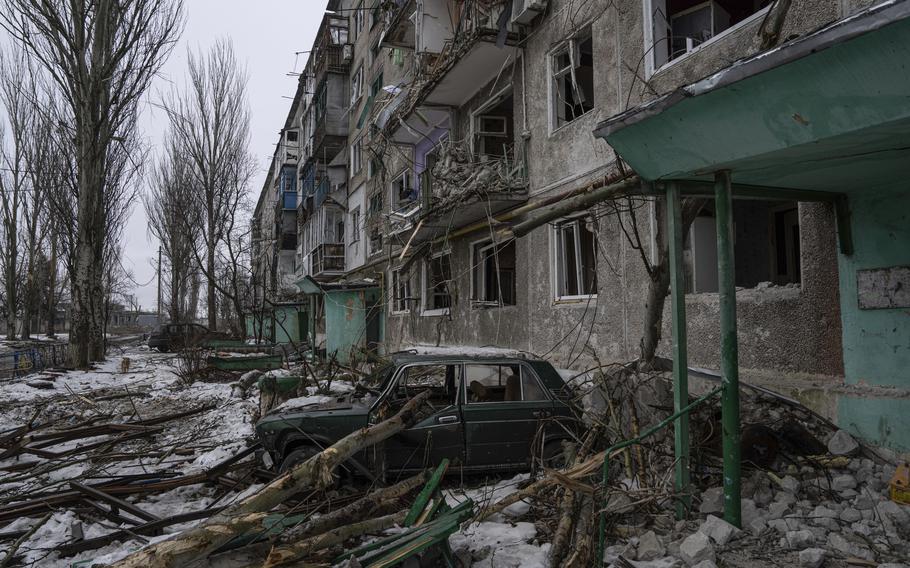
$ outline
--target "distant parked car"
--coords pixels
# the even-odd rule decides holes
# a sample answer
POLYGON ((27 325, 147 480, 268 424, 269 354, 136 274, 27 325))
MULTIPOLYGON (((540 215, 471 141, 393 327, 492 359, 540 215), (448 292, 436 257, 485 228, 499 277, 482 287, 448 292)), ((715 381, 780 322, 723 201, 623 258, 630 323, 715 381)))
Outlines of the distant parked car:
POLYGON ((448 457, 453 464, 449 471, 484 472, 499 470, 529 470, 535 455, 551 468, 561 465, 563 453, 562 441, 571 438, 578 424, 563 379, 547 361, 516 358, 395 354, 390 364, 381 368, 366 381, 368 394, 359 398, 348 396, 327 404, 315 404, 296 409, 279 408, 261 419, 255 428, 265 450, 263 459, 267 467, 285 471, 355 430, 381 421, 418 393, 430 389, 432 412, 412 426, 382 443, 383 454, 370 450, 356 455, 350 465, 361 472, 380 458, 387 472, 417 471, 448 457))
POLYGON ((148 342, 149 348, 164 352, 178 351, 184 348, 198 346, 207 340, 228 338, 228 335, 220 332, 213 332, 203 325, 192 323, 173 323, 163 325, 158 331, 150 334, 148 342))

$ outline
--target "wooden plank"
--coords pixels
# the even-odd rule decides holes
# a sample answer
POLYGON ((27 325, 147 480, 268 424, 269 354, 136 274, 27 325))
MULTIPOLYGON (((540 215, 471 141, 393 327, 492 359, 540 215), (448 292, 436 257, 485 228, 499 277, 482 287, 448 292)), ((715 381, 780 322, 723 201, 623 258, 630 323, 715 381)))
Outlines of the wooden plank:
POLYGON ((446 457, 436 469, 430 479, 418 495, 407 516, 404 522, 405 527, 413 526, 424 510, 437 490, 439 485, 449 466, 449 461, 446 457))
POLYGON ((150 522, 159 521, 159 518, 126 501, 108 494, 98 489, 73 481, 70 486, 81 493, 104 502, 113 507, 114 512, 118 509, 125 511, 140 519, 150 522))
POLYGON ((96 538, 69 542, 56 548, 61 556, 71 556, 89 550, 97 549, 115 542, 133 539, 135 535, 152 535, 171 525, 207 518, 218 512, 222 508, 213 508, 176 515, 157 521, 138 525, 127 530, 119 530, 96 538))

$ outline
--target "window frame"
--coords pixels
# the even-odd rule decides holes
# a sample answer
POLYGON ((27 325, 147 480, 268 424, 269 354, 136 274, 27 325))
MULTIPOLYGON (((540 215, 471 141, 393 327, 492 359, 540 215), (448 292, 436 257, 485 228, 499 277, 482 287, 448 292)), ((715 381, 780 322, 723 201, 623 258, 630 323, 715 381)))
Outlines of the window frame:
POLYGON ((576 276, 580 291, 583 280, 581 241, 578 237, 580 224, 586 222, 587 215, 578 215, 559 219, 550 225, 551 257, 550 263, 551 267, 552 292, 555 303, 568 302, 575 302, 596 299, 598 295, 596 278, 597 268, 597 255, 598 249, 596 231, 594 235, 594 261, 595 281, 594 292, 587 294, 560 294, 560 282, 565 271, 565 259, 560 259, 560 253, 564 248, 562 240, 562 229, 568 225, 573 225, 575 229, 574 250, 576 257, 576 276))
POLYGON ((766 6, 695 47, 690 51, 673 59, 668 60, 660 65, 656 65, 656 50, 654 50, 654 22, 653 18, 654 10, 653 6, 654 0, 644 0, 642 4, 643 16, 643 45, 645 56, 645 79, 649 79, 654 75, 686 59, 724 37, 736 31, 765 16, 773 3, 766 6))
POLYGON ((550 402, 553 400, 551 392, 543 383, 535 371, 523 362, 493 361, 465 361, 462 365, 462 395, 460 403, 466 406, 471 406, 495 404, 529 404, 527 403, 539 404, 542 402, 550 402), (513 365, 518 366, 520 371, 519 378, 520 392, 521 400, 515 401, 479 401, 473 402, 469 401, 467 397, 469 389, 468 374, 468 367, 473 366, 497 366, 501 367, 513 365), (543 394, 545 398, 526 401, 524 398, 524 383, 523 379, 526 375, 536 382, 537 385, 543 394))
MULTIPOLYGON (((512 294, 514 303, 507 304, 502 301, 501 294, 497 301, 491 301, 479 299, 480 296, 486 297, 486 270, 485 263, 478 255, 488 250, 497 248, 501 249, 511 244, 517 247, 517 239, 512 238, 499 242, 495 242, 488 238, 484 238, 469 243, 471 258, 471 276, 470 299, 472 308, 481 308, 488 309, 492 308, 513 307, 517 305, 517 282, 514 278, 512 294), (478 290, 476 285, 478 272, 480 276, 479 281, 484 285, 484 290, 478 290)), ((516 251, 516 269, 517 273, 517 248, 516 251)))
POLYGON ((350 236, 349 246, 359 243, 360 239, 360 232, 359 228, 360 224, 361 208, 359 205, 351 209, 350 215, 351 219, 349 224, 351 231, 351 238, 350 236))
POLYGON ((363 29, 364 19, 364 2, 361 0, 354 9, 354 26, 352 26, 354 33, 352 38, 352 42, 355 42, 360 36, 363 29))
POLYGON ((362 147, 363 137, 361 136, 354 140, 354 141, 351 145, 351 178, 352 178, 360 173, 362 169, 362 147))
POLYGON ((420 201, 419 188, 415 182, 415 177, 411 168, 405 168, 389 182, 389 192, 391 211, 396 214, 401 216, 408 217, 414 213, 420 206, 420 201), (401 207, 401 200, 397 185, 400 180, 407 180, 407 189, 413 192, 417 192, 413 200, 408 201, 407 207, 401 207))
POLYGON ((421 316, 446 316, 450 314, 452 305, 454 300, 452 290, 452 286, 455 281, 452 275, 452 253, 450 248, 431 255, 422 262, 421 279, 421 292, 420 296, 421 306, 421 316), (430 266, 433 260, 448 256, 449 279, 442 281, 449 283, 447 288, 449 299, 449 306, 441 308, 429 308, 433 294, 430 290, 430 279, 431 273, 430 266))
MULTIPOLYGON (((549 134, 551 135, 595 111, 597 107, 594 93, 586 93, 586 97, 591 97, 591 108, 567 121, 562 124, 558 124, 556 95, 557 79, 567 74, 574 75, 574 69, 580 67, 580 62, 573 66, 572 61, 576 51, 580 52, 577 46, 590 38, 592 54, 594 50, 594 39, 593 26, 590 21, 579 26, 579 31, 564 40, 552 48, 547 54, 547 86, 548 118, 549 134), (570 64, 560 69, 555 69, 556 59, 564 51, 570 54, 570 64)), ((592 74, 597 66, 592 66, 592 74)), ((596 79, 591 83, 596 85, 596 79)))
POLYGON ((413 299, 412 278, 409 270, 403 270, 402 267, 391 268, 389 277, 390 285, 390 294, 389 303, 391 315, 404 315, 410 313, 410 303, 413 299), (406 278, 403 286, 407 289, 407 296, 400 298, 398 295, 399 284, 401 280, 402 272, 406 278))
POLYGON ((362 61, 353 74, 351 84, 351 98, 350 105, 351 109, 355 109, 358 105, 363 95, 364 78, 365 76, 364 65, 362 61))

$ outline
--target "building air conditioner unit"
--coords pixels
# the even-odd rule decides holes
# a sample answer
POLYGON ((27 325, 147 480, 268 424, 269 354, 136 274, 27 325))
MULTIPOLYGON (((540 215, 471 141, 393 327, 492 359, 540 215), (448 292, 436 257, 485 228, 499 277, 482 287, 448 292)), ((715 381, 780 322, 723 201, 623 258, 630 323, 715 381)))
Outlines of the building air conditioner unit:
POLYGON ((537 16, 545 11, 548 4, 548 0, 513 0, 511 23, 518 24, 527 25, 537 16))

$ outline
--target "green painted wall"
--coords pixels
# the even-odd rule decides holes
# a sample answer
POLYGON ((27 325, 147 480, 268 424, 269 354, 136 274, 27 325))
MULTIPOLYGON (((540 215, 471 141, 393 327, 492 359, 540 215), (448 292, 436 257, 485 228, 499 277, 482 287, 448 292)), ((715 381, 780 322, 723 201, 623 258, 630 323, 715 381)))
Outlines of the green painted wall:
POLYGON ((275 320, 275 337, 274 342, 278 344, 301 343, 300 323, 299 318, 306 317, 306 306, 294 306, 277 306, 274 308, 275 320), (304 309, 302 314, 300 309, 304 309))
MULTIPOLYGON (((359 355, 366 344, 366 327, 367 307, 379 298, 379 289, 369 289, 351 291, 326 291, 325 296, 326 343, 326 356, 330 357, 334 354, 341 363, 350 363, 352 353, 359 355)), ((384 329, 384 325, 380 325, 380 329, 384 329)))
MULTIPOLYGON (((848 384, 887 386, 910 390, 910 309, 860 309, 858 304, 856 270, 910 265, 910 194, 903 187, 886 192, 864 193, 858 190, 849 195, 855 252, 852 256, 839 255, 839 268, 845 377, 848 384)), ((895 448, 910 450, 910 398, 890 398, 852 397, 843 394, 838 403, 838 423, 871 441, 895 448)))
POLYGON ((874 385, 910 387, 910 309, 858 309, 856 270, 910 265, 910 194, 903 189, 890 192, 867 195, 857 192, 850 196, 855 252, 850 256, 839 255, 839 268, 845 373, 848 384, 866 383, 874 385))

